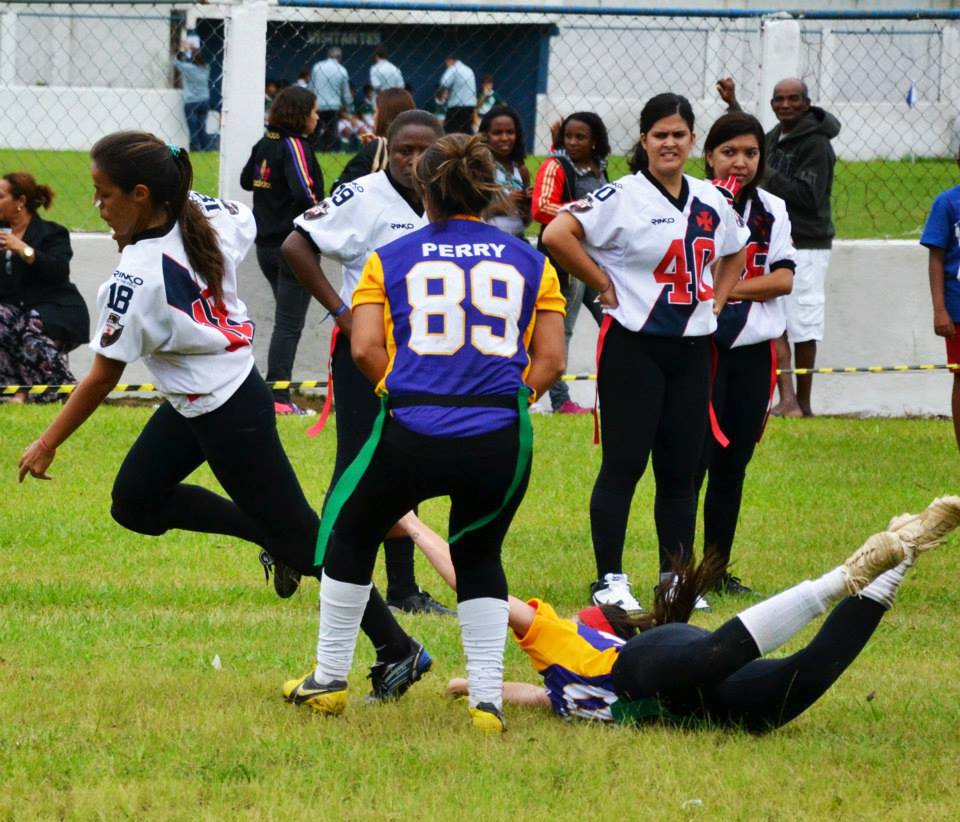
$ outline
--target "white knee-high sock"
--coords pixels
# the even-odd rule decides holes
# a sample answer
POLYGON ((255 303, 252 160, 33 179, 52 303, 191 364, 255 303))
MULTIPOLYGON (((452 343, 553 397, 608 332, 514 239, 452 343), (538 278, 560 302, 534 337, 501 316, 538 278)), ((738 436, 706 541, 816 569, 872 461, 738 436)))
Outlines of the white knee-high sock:
POLYGON ((330 578, 323 572, 320 589, 320 625, 317 649, 317 669, 315 677, 320 683, 332 680, 347 680, 351 666, 362 618, 373 584, 359 585, 340 581, 330 578))
POLYGON ((502 709, 503 667, 503 657, 508 625, 509 606, 506 601, 494 598, 484 597, 458 603, 458 618, 461 628, 463 646, 467 661, 467 674, 469 689, 469 703, 472 707, 484 702, 494 704, 498 709, 502 709))
POLYGON ((847 594, 842 567, 838 567, 816 580, 807 580, 741 612, 738 617, 755 641, 762 656, 784 644, 816 617, 822 614, 831 603, 847 594))
POLYGON ((861 591, 861 597, 872 599, 888 609, 892 608, 898 589, 904 580, 907 573, 912 566, 912 560, 905 560, 898 565, 878 576, 861 591))

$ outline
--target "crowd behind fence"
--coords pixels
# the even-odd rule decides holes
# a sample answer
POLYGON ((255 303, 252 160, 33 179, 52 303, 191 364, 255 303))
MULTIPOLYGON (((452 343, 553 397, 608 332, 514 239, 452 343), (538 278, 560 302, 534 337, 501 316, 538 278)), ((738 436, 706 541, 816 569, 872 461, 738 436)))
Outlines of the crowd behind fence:
MULTIPOLYGON (((198 159, 199 186, 236 194, 233 171, 244 159, 264 106, 267 80, 286 85, 338 45, 353 88, 353 114, 361 115, 374 49, 383 46, 421 107, 438 106, 435 93, 450 53, 472 67, 478 80, 490 75, 496 93, 522 114, 532 166, 549 150, 551 122, 578 109, 598 112, 608 127, 614 154, 610 176, 626 173, 624 160, 637 136, 638 111, 648 96, 668 89, 691 99, 702 135, 725 109, 714 88, 719 77, 734 77, 742 106, 773 125, 768 99, 774 81, 796 73, 808 84, 812 99, 841 120, 833 203, 840 236, 916 236, 933 195, 955 183, 960 103, 960 13, 774 16, 751 12, 695 10, 689 14, 617 9, 491 6, 460 11, 444 4, 281 3, 258 4, 266 26, 258 41, 241 38, 240 14, 250 12, 250 3, 0 3, 0 153, 5 171, 23 167, 62 193, 55 217, 75 228, 97 228, 89 202, 84 152, 104 133, 121 128, 143 128, 184 146, 191 142, 184 110, 186 78, 173 62, 196 53, 208 72, 209 102, 203 125, 209 157, 198 159)), ((332 153, 321 158, 328 181, 336 177, 347 153, 332 153)), ((356 146, 345 125, 343 149, 356 146)))

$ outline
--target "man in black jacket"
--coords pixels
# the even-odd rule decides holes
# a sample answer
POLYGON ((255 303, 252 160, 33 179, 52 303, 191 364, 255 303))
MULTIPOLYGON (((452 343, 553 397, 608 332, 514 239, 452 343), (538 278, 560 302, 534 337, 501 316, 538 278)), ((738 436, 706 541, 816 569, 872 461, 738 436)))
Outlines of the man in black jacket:
MULTIPOLYGON (((792 227, 792 236, 798 252, 793 291, 784 298, 787 320, 787 332, 777 343, 777 364, 780 369, 789 369, 791 364, 790 342, 794 345, 796 368, 814 368, 817 342, 824 337, 824 282, 835 232, 831 217, 831 194, 836 156, 830 143, 842 128, 836 117, 811 103, 806 85, 800 79, 788 78, 777 83, 770 103, 779 123, 766 136, 767 175, 761 187, 785 200, 792 227)), ((780 401, 772 413, 787 416, 812 416, 811 399, 812 375, 799 375, 795 392, 791 374, 782 374, 778 381, 780 401)), ((739 110, 733 79, 727 78, 717 82, 718 93, 732 110, 739 110)))

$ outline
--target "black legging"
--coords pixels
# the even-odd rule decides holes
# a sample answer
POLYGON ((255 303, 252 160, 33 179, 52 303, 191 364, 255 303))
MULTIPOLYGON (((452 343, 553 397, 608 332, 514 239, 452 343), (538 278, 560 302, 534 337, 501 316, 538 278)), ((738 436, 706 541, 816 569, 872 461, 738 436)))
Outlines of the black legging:
POLYGON ((710 337, 663 337, 631 332, 614 321, 607 334, 597 375, 601 415, 602 461, 590 502, 591 529, 599 579, 607 573, 622 573, 622 556, 629 511, 636 484, 644 473, 651 450, 656 484, 655 517, 662 571, 671 570, 671 555, 689 556, 692 549, 696 512, 695 476, 701 455, 708 418, 710 383, 710 337))
POLYGON ((734 618, 712 633, 692 625, 677 623, 656 627, 631 639, 621 651, 613 667, 614 688, 619 695, 629 700, 656 698, 669 712, 682 719, 690 718, 761 733, 791 721, 820 698, 855 659, 874 632, 886 609, 869 598, 846 598, 835 607, 811 642, 804 649, 781 659, 758 659, 759 649, 739 618, 734 618))
MULTIPOLYGON (((150 418, 121 465, 112 490, 112 515, 119 524, 135 532, 156 536, 173 529, 228 535, 254 543, 303 575, 320 575, 313 562, 320 520, 306 499, 277 434, 272 394, 255 368, 233 396, 217 410, 192 418, 183 417, 165 401, 150 418), (182 481, 206 461, 230 499, 182 481)), ((380 658, 389 662, 406 654, 410 642, 377 592, 373 591, 361 626, 376 647, 380 658)))
MULTIPOLYGON (((352 360, 349 340, 342 335, 338 338, 332 357, 332 368, 337 414, 336 426, 337 448, 334 466, 327 497, 339 478, 358 454, 369 436, 380 407, 380 402, 371 384, 352 360)), ((409 537, 403 536, 384 540, 384 555, 387 580, 387 596, 390 601, 399 600, 418 592, 414 569, 414 543, 409 537)))
POLYGON ((704 506, 704 549, 715 552, 725 560, 729 560, 738 520, 746 469, 752 457, 765 420, 770 394, 772 345, 766 342, 729 349, 718 348, 712 400, 721 430, 729 440, 727 447, 721 447, 708 430, 706 437, 703 456, 696 481, 696 494, 701 489, 705 474, 709 471, 704 506))
MULTIPOLYGON (((381 538, 398 518, 424 500, 441 496, 450 496, 449 534, 454 533, 500 508, 515 472, 519 438, 516 425, 483 435, 459 438, 439 438, 417 434, 388 418, 370 465, 337 517, 325 562, 327 575, 337 580, 357 584, 369 584, 381 538)), ((524 494, 530 471, 529 464, 522 482, 500 515, 484 526, 468 532, 449 546, 456 574, 458 602, 483 597, 507 599, 507 584, 500 560, 501 545, 524 494)))

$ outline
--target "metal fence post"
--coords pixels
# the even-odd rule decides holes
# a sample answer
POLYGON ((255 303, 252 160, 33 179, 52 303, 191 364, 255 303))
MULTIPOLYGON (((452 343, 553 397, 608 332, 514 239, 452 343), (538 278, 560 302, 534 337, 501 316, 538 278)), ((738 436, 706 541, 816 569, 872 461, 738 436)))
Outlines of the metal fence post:
POLYGON ((253 0, 230 8, 225 28, 225 48, 222 87, 222 116, 219 177, 219 193, 221 197, 252 204, 252 194, 241 189, 239 181, 241 172, 252 146, 263 135, 263 90, 266 71, 267 3, 262 0, 253 0))
POLYGON ((761 37, 760 96, 757 111, 765 130, 770 130, 777 123, 769 104, 775 84, 785 78, 798 76, 800 64, 801 36, 799 23, 792 19, 767 18, 763 22, 761 37))

